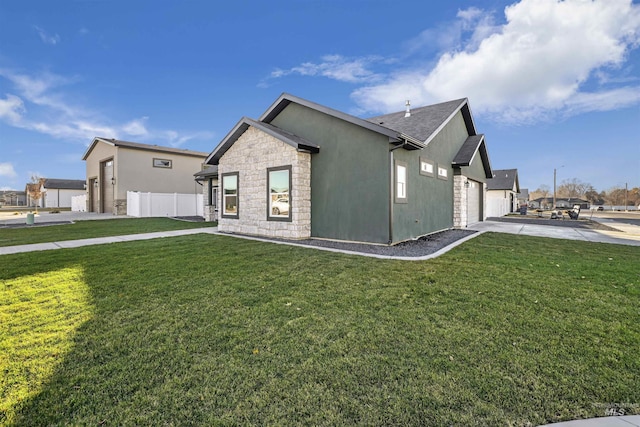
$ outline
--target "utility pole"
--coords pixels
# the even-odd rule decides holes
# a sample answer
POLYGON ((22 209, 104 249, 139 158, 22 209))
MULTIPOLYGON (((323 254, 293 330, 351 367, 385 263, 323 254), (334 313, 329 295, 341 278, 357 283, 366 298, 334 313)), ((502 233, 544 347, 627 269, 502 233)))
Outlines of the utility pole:
POLYGON ((628 183, 625 183, 625 212, 629 211, 628 210, 627 200, 628 192, 628 183))
POLYGON ((555 209, 556 203, 556 172, 557 174, 556 168, 554 168, 554 172, 553 189, 553 204, 552 209, 555 209))
MULTIPOLYGON (((556 182, 557 170, 558 169, 554 168, 554 175, 553 194, 553 205, 552 209, 556 210, 556 182)), ((560 168, 564 167, 564 165, 563 165, 558 168, 560 168)))

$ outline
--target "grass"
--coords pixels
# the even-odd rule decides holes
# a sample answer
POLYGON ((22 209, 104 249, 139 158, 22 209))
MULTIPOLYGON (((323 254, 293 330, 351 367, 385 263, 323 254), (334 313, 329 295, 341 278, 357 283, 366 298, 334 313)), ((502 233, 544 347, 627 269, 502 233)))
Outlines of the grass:
POLYGON ((175 230, 215 226, 216 222, 190 222, 174 220, 169 218, 133 218, 130 219, 94 220, 78 221, 72 224, 39 226, 35 227, 14 228, 0 229, 0 246, 9 246, 90 238, 175 230))
POLYGON ((616 402, 628 413, 640 413, 640 310, 640 248, 487 233, 436 259, 424 262, 386 261, 212 235, 199 235, 0 257, 0 354, 9 356, 0 359, 0 424, 18 425, 530 425, 603 415, 616 402))

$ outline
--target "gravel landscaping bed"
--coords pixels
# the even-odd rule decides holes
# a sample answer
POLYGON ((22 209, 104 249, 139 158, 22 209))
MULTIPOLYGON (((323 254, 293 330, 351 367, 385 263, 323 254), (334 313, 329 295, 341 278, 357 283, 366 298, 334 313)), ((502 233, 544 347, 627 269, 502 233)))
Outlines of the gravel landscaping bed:
POLYGON ((260 239, 292 243, 314 247, 322 247, 377 255, 399 257, 420 257, 432 254, 459 240, 475 233, 477 231, 467 230, 451 229, 425 236, 418 239, 404 242, 391 246, 377 245, 361 243, 353 243, 325 240, 310 239, 302 240, 291 240, 266 238, 260 237, 260 239))
POLYGON ((570 220, 572 219, 559 219, 541 218, 525 216, 508 216, 504 217, 496 217, 486 218, 489 220, 499 222, 505 222, 525 224, 539 225, 561 227, 580 228, 609 231, 617 231, 616 229, 592 220, 586 219, 570 220))

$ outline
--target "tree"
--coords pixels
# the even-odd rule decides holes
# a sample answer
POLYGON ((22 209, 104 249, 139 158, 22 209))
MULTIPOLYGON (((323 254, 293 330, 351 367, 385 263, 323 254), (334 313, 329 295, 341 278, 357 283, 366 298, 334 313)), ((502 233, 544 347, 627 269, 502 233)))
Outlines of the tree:
POLYGON ((605 203, 605 198, 604 200, 605 193, 603 192, 599 193, 592 187, 590 187, 590 189, 586 191, 584 195, 586 199, 587 200, 593 205, 604 205, 605 203))
POLYGON ((30 198, 35 201, 36 213, 43 193, 42 188, 44 184, 45 178, 41 177, 34 173, 31 177, 31 182, 27 184, 27 192, 30 198))
POLYGON ((620 206, 624 204, 625 194, 625 189, 618 187, 613 187, 607 191, 606 196, 606 201, 612 206, 620 206))
POLYGON ((585 194, 592 186, 575 178, 564 180, 557 190, 558 194, 564 197, 573 198, 584 198, 585 194))

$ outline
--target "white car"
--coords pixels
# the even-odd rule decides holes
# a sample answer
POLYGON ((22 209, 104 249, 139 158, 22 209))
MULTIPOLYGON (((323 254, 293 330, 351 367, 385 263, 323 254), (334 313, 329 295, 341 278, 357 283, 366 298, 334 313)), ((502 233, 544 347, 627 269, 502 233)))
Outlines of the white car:
POLYGON ((284 198, 280 198, 271 203, 273 204, 271 206, 272 215, 277 216, 279 216, 284 215, 284 216, 288 215, 289 211, 289 203, 288 199, 284 198))

